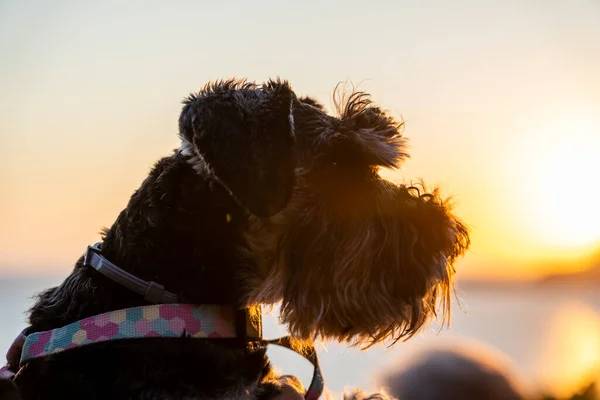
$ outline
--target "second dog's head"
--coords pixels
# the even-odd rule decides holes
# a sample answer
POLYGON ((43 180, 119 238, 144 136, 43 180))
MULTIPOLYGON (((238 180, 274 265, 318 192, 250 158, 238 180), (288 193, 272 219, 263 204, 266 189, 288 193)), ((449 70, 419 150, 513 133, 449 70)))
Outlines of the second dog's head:
POLYGON ((448 308, 454 262, 469 246, 468 232, 435 191, 427 193, 423 187, 410 187, 391 183, 378 176, 379 167, 398 168, 406 156, 402 125, 371 103, 367 95, 354 92, 338 103, 337 116, 328 115, 315 100, 298 98, 286 82, 270 81, 261 86, 233 80, 208 85, 199 93, 186 99, 180 119, 180 130, 183 151, 199 173, 207 175, 224 186, 247 212, 244 249, 240 249, 250 267, 240 272, 247 296, 246 305, 281 303, 281 320, 299 337, 316 337, 359 343, 374 343, 390 338, 409 337, 420 329, 442 302, 444 316, 448 308))

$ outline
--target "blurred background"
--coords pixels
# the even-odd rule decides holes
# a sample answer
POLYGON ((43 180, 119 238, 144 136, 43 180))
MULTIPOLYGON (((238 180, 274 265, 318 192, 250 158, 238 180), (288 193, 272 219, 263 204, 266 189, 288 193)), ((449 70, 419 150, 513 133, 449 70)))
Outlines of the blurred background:
MULTIPOLYGON (((330 107, 334 85, 341 81, 351 82, 396 117, 404 118, 412 156, 399 171, 383 171, 387 178, 401 182, 420 178, 455 199, 457 213, 472 229, 473 249, 458 264, 458 296, 449 330, 433 324, 418 337, 390 348, 378 346, 364 352, 327 342, 319 346, 326 382, 332 392, 339 393, 347 386, 376 390, 383 376, 423 350, 442 345, 490 349, 513 370, 529 389, 567 398, 600 376, 600 71, 600 4, 599 0, 389 1, 218 2, 137 0, 122 2, 1 0, 0 13, 0 352, 25 325, 24 315, 35 293, 62 280, 88 245, 98 240, 101 227, 110 226, 156 160, 178 147, 177 120, 183 98, 210 80, 235 76, 259 81, 278 76, 289 80, 297 94, 312 96, 330 107)), ((284 350, 272 349, 275 362, 285 373, 297 373, 306 384, 312 374, 308 363, 284 350)), ((285 332, 277 323, 276 311, 267 318, 265 331, 271 337, 285 332)))

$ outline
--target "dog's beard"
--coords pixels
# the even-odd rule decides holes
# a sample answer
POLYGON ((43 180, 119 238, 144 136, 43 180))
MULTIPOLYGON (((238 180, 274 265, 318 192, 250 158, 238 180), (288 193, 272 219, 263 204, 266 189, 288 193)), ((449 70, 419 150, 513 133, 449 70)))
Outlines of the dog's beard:
POLYGON ((290 205, 282 212, 268 221, 255 220, 248 235, 251 251, 260 266, 261 277, 253 281, 250 303, 274 303, 282 300, 280 320, 288 326, 291 333, 302 338, 318 337, 356 344, 371 345, 388 339, 395 340, 412 337, 441 308, 441 317, 444 322, 449 316, 454 260, 465 251, 469 244, 468 234, 465 228, 451 213, 448 206, 437 194, 422 193, 418 188, 392 185, 383 181, 371 207, 362 207, 350 214, 334 209, 305 192, 297 191, 290 205))

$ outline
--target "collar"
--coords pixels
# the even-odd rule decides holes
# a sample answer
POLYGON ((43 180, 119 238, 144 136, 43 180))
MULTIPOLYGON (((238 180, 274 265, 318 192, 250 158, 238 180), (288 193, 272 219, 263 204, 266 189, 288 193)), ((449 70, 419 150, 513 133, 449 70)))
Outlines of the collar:
MULTIPOLYGON (((101 243, 97 243, 92 246, 88 246, 83 259, 83 264, 93 268, 108 278, 128 289, 143 296, 146 301, 155 304, 159 303, 166 304, 178 303, 179 299, 177 295, 171 292, 165 290, 165 286, 153 281, 145 281, 126 271, 111 262, 102 255, 101 243)), ((255 306, 253 309, 248 308, 241 310, 237 310, 234 317, 236 322, 238 336, 250 340, 262 339, 262 324, 260 308, 255 306)))
POLYGON ((66 350, 91 344, 124 339, 135 339, 157 337, 173 338, 184 337, 217 339, 222 338, 236 338, 234 314, 232 307, 213 305, 169 304, 160 304, 116 310, 86 318, 56 329, 28 334, 24 343, 20 359, 20 367, 31 360, 62 352, 66 350))
POLYGON ((271 344, 287 348, 305 357, 315 367, 311 383, 304 397, 308 400, 317 400, 324 390, 324 383, 315 348, 312 344, 299 343, 289 336, 272 340, 263 340, 262 335, 262 322, 260 318, 260 311, 252 313, 249 309, 242 310, 242 314, 231 306, 179 304, 175 294, 165 291, 163 286, 153 282, 147 282, 132 275, 106 260, 101 254, 100 245, 88 246, 83 263, 94 268, 116 282, 142 295, 150 302, 158 302, 167 304, 155 304, 112 311, 86 318, 52 330, 27 334, 28 328, 21 332, 9 349, 7 356, 8 364, 0 370, 0 379, 14 380, 29 361, 87 345, 117 340, 165 337, 175 338, 186 337, 198 339, 241 338, 258 343, 265 346, 271 344), (19 359, 19 365, 11 365, 10 361, 19 359), (163 300, 176 300, 171 302, 163 300))
MULTIPOLYGON (((7 355, 8 360, 19 359, 19 366, 9 364, 0 369, 0 378, 14 380, 16 373, 30 361, 88 345, 118 340, 164 337, 173 338, 189 337, 199 339, 203 338, 216 339, 233 338, 237 337, 234 315, 234 311, 231 307, 215 305, 159 304, 117 310, 89 317, 52 330, 26 334, 26 329, 17 337, 11 346, 7 355)), ((287 348, 303 356, 313 365, 314 371, 311 383, 304 399, 317 400, 323 392, 324 384, 316 352, 313 346, 299 345, 289 336, 273 340, 258 340, 261 345, 273 344, 287 348)))

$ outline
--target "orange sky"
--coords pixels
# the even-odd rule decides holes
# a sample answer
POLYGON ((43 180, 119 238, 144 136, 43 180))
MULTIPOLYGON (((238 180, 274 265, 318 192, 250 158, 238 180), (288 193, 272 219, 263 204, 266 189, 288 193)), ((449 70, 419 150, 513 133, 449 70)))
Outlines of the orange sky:
POLYGON ((65 274, 103 226, 110 226, 154 161, 177 146, 177 120, 181 99, 209 80, 236 75, 260 80, 277 75, 289 80, 298 94, 310 94, 329 106, 334 85, 348 79, 372 94, 375 101, 406 120, 406 136, 410 139, 412 159, 390 177, 399 180, 421 178, 455 197, 458 213, 472 228, 473 248, 460 265, 463 276, 529 277, 554 270, 583 268, 600 245, 600 193, 597 175, 600 170, 600 7, 597 1, 478 1, 378 2, 350 1, 325 6, 316 0, 292 4, 276 2, 139 2, 10 1, 0 3, 0 107, 0 274, 65 274))

